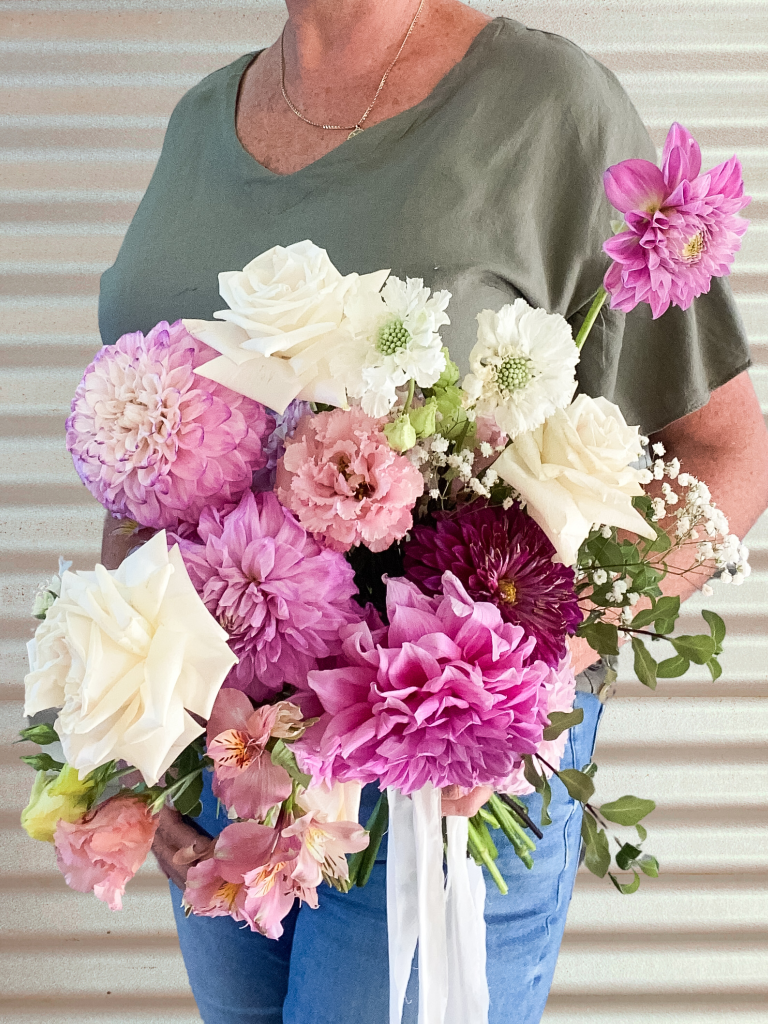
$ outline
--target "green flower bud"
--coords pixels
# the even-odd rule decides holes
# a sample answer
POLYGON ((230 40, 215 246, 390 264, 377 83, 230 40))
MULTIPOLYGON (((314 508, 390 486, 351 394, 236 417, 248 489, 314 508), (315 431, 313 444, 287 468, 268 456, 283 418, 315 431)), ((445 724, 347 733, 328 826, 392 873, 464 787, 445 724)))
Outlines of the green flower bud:
POLYGON ((21 813, 21 825, 31 838, 52 843, 57 823, 62 820, 69 822, 77 821, 88 809, 94 796, 93 781, 86 779, 81 781, 77 770, 69 765, 65 765, 61 772, 51 779, 43 770, 37 773, 28 804, 21 813))
POLYGON ((392 449, 401 453, 413 448, 417 440, 417 434, 408 416, 404 415, 393 422, 385 424, 383 431, 392 449))
POLYGON ((411 423, 416 433, 416 438, 425 438, 433 435, 436 431, 436 415, 438 408, 438 403, 436 397, 432 397, 427 400, 423 406, 411 408, 408 415, 411 423))

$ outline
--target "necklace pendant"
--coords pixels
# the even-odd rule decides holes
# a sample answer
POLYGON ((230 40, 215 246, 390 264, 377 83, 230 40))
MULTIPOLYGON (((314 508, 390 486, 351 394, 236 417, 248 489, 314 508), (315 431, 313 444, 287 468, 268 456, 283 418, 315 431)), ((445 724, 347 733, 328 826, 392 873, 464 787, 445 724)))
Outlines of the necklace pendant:
POLYGON ((364 129, 357 124, 348 135, 348 140, 353 138, 358 135, 363 133, 364 129))

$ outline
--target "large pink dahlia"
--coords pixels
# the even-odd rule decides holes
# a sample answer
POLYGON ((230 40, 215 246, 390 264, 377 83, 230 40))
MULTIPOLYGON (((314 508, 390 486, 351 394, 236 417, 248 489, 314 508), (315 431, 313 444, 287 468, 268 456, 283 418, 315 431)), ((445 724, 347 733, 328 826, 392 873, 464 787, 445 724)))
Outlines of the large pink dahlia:
POLYGON ((472 599, 494 603, 506 621, 523 627, 526 633, 536 639, 535 656, 555 667, 566 654, 566 635, 575 632, 582 618, 574 588, 573 569, 552 562, 554 547, 539 526, 516 504, 507 511, 498 506, 479 507, 473 504, 455 513, 437 513, 433 526, 416 525, 405 548, 405 574, 427 594, 440 593, 443 572, 453 571, 472 599))
POLYGON ((454 574, 444 574, 442 595, 428 598, 406 579, 389 579, 387 596, 388 630, 374 633, 364 621, 344 630, 343 662, 336 668, 310 672, 308 678, 327 714, 294 745, 304 769, 327 781, 377 781, 410 794, 430 781, 436 788, 454 784, 466 787, 498 784, 510 774, 522 754, 535 752, 546 724, 546 700, 551 671, 544 662, 531 660, 535 641, 520 628, 504 621, 495 604, 473 602, 454 574))
POLYGON ((113 345, 102 348, 84 374, 73 400, 65 438, 79 476, 97 500, 116 516, 132 518, 144 526, 156 528, 172 527, 183 521, 196 522, 202 507, 236 501, 251 485, 253 473, 266 463, 261 444, 275 424, 262 405, 194 373, 195 368, 213 357, 213 350, 190 335, 179 321, 171 325, 162 321, 145 336, 140 332, 124 335, 113 345))
POLYGON ((607 240, 602 248, 614 260, 605 277, 604 286, 611 295, 611 306, 628 312, 641 302, 649 302, 655 320, 672 304, 687 310, 694 298, 709 291, 712 277, 727 275, 748 223, 736 214, 751 201, 744 193, 740 162, 734 157, 701 175, 701 149, 685 127, 675 122, 670 129, 664 147, 661 170, 647 160, 629 159, 609 168, 604 177, 606 193, 613 206, 623 214, 627 229, 607 240))
POLYGON ((312 538, 273 494, 246 492, 237 507, 226 513, 210 508, 203 509, 197 531, 198 539, 177 538, 189 576, 209 610, 230 634, 230 646, 239 659, 224 684, 243 691, 260 702, 287 684, 301 685, 318 660, 340 652, 339 629, 360 617, 361 611, 351 598, 356 592, 353 571, 342 555, 328 549, 312 538))
POLYGON ((293 510, 307 530, 322 537, 333 550, 344 552, 361 543, 374 552, 383 551, 406 533, 412 524, 411 510, 424 488, 423 477, 407 458, 393 451, 377 420, 367 415, 358 406, 347 410, 338 409, 302 419, 292 439, 286 439, 285 454, 278 465, 276 491, 282 503, 293 510))

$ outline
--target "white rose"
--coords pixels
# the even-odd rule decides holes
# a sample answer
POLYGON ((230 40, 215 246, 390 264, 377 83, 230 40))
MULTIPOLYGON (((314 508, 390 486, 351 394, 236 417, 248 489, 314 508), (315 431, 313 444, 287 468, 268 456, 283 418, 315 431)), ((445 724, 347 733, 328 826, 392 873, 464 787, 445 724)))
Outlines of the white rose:
POLYGON ((656 537, 653 529, 632 505, 632 497, 644 493, 639 481, 639 471, 630 465, 643 453, 638 428, 628 426, 619 408, 605 399, 579 395, 569 407, 557 411, 535 431, 521 435, 505 450, 493 466, 500 476, 522 496, 532 517, 541 527, 555 546, 558 560, 569 566, 576 563, 579 549, 594 524, 620 527, 650 539, 656 537))
POLYGON ((204 730, 188 712, 207 718, 223 680, 237 659, 227 646, 227 635, 207 610, 190 581, 177 547, 168 553, 165 532, 160 532, 111 572, 98 564, 93 572, 63 573, 61 592, 28 645, 31 672, 25 677, 25 714, 31 715, 50 707, 62 708, 55 724, 67 761, 83 776, 108 761, 122 759, 139 769, 148 785, 154 785, 182 750, 204 730))
POLYGON ((329 370, 329 359, 341 349, 348 349, 353 339, 343 322, 345 298, 359 280, 372 280, 378 290, 388 275, 388 270, 362 278, 357 275, 341 276, 324 250, 307 240, 286 247, 276 246, 252 260, 242 271, 219 274, 220 294, 230 308, 213 313, 217 321, 185 320, 184 325, 189 332, 222 354, 196 370, 201 375, 218 382, 281 413, 294 398, 340 406, 347 405, 344 387, 329 370))
POLYGON ((299 795, 297 799, 306 812, 315 812, 324 822, 358 821, 361 792, 361 784, 356 782, 342 783, 334 783, 332 787, 324 782, 314 783, 299 795))

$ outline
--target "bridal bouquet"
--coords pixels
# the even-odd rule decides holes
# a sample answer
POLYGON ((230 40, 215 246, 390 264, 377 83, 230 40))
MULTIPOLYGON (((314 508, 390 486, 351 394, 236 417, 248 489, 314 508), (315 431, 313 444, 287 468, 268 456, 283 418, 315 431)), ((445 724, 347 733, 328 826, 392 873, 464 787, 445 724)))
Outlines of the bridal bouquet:
POLYGON ((382 272, 343 276, 312 241, 272 249, 219 280, 226 307, 211 321, 185 320, 125 336, 100 352, 77 387, 66 439, 81 479, 127 533, 158 530, 115 571, 63 572, 38 597, 42 621, 30 646, 26 714, 59 707, 54 725, 33 725, 22 734, 57 751, 25 758, 39 771, 23 821, 32 836, 53 841, 67 882, 118 906, 126 883, 147 855, 163 803, 195 816, 206 770, 229 822, 219 836, 177 856, 190 865, 183 904, 194 914, 231 916, 272 937, 297 897, 315 907, 322 880, 343 890, 367 881, 382 835, 389 830, 388 898, 393 1006, 401 1006, 417 939, 426 1000, 483 1002, 482 863, 505 892, 491 832, 500 829, 530 868, 555 780, 583 805, 587 867, 628 894, 659 868, 641 849, 652 801, 631 796, 594 807, 594 765, 560 771, 568 730, 580 724, 567 637, 583 636, 599 655, 617 655, 622 639, 631 640, 637 677, 649 687, 701 663, 717 678, 725 629, 719 616, 705 611, 706 633, 675 636, 680 599, 662 595, 661 583, 671 571, 740 583, 748 572, 747 554, 703 484, 644 438, 607 399, 575 393, 579 353, 606 297, 624 311, 648 301, 657 317, 672 303, 684 308, 729 266, 747 223, 735 215, 747 203, 736 158, 702 176, 697 143, 677 124, 668 137, 662 168, 633 159, 606 172, 606 190, 625 222, 604 248, 613 261, 577 338, 564 318, 517 299, 497 310, 478 310, 478 333, 464 380, 441 339, 451 295, 382 272), (440 790, 448 786, 493 788, 493 797, 475 818, 441 821, 440 790), (383 794, 365 830, 358 823, 360 786, 375 781, 383 794), (637 829, 611 855, 606 823, 637 829), (544 797, 540 823, 532 821, 523 797, 537 790, 544 797), (662 638, 675 652, 659 662, 650 651, 662 638))

